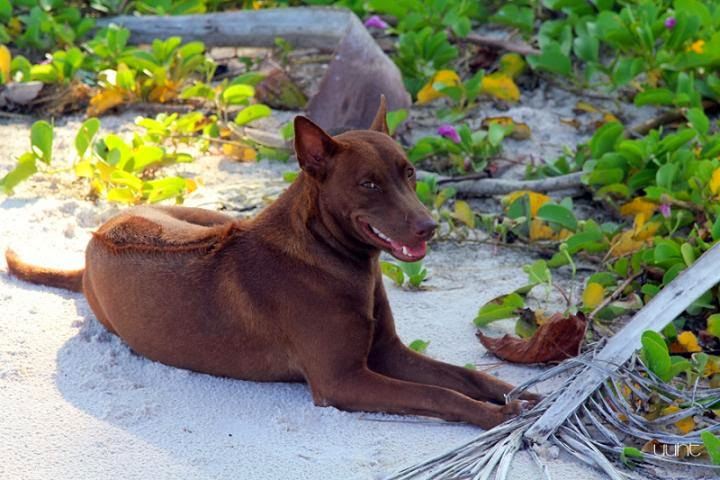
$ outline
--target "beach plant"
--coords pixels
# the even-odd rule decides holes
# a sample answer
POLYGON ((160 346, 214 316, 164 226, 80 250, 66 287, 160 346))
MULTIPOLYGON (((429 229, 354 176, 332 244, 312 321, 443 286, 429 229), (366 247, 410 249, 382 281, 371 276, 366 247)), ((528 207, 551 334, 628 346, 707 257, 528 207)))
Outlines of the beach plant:
POLYGON ((420 288, 421 284, 426 279, 428 272, 422 260, 414 262, 392 261, 381 261, 380 264, 383 275, 394 281, 397 286, 401 287, 406 284, 411 288, 416 289, 420 288))
POLYGON ((53 126, 45 121, 34 122, 30 131, 31 149, 18 158, 17 165, 0 180, 0 189, 9 196, 18 185, 39 171, 50 175, 58 171, 73 171, 78 178, 88 179, 91 196, 103 197, 109 201, 128 204, 154 203, 171 198, 180 204, 184 196, 198 187, 194 180, 175 176, 159 177, 155 174, 159 168, 174 164, 193 161, 192 157, 185 153, 170 151, 137 135, 129 143, 113 133, 99 138, 100 120, 91 117, 82 124, 75 138, 76 157, 72 165, 50 170, 53 156, 53 126))
POLYGON ((409 149, 408 156, 411 162, 417 163, 426 159, 437 158, 447 159, 452 166, 453 170, 463 173, 481 171, 486 168, 490 159, 501 152, 503 139, 512 132, 513 125, 491 124, 487 130, 483 129, 472 131, 466 123, 457 127, 446 124, 438 127, 438 135, 427 136, 420 139, 409 149))

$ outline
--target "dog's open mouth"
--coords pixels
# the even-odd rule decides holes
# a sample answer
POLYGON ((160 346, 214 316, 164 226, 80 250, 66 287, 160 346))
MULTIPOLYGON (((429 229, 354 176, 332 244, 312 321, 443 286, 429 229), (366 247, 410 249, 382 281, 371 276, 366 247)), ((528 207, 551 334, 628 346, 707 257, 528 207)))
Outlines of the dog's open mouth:
POLYGON ((361 222, 364 232, 369 238, 373 240, 373 244, 386 251, 399 260, 407 262, 412 262, 420 260, 426 255, 427 249, 427 245, 424 240, 412 245, 395 240, 375 227, 365 222, 361 222))

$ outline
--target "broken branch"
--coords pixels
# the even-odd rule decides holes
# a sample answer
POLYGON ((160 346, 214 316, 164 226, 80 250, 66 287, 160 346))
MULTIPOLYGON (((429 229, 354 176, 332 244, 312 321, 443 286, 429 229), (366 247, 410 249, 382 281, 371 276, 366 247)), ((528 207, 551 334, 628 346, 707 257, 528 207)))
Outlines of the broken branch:
POLYGON ((546 192, 571 189, 580 189, 584 186, 581 181, 582 173, 580 172, 560 176, 534 180, 482 179, 460 179, 433 174, 432 172, 418 171, 418 179, 425 179, 433 176, 437 178, 438 184, 448 187, 454 187, 459 194, 471 197, 484 197, 507 194, 519 190, 528 190, 538 192, 546 192))

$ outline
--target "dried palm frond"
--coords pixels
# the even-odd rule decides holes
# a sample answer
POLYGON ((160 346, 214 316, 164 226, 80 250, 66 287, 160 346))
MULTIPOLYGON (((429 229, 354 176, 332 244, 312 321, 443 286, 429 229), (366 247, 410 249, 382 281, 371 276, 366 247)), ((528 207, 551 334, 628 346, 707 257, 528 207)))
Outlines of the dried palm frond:
POLYGON ((626 447, 640 447, 648 442, 666 445, 702 445, 700 434, 705 431, 720 432, 720 423, 709 408, 720 399, 720 389, 701 387, 697 381, 689 388, 677 380, 667 383, 658 378, 641 363, 635 353, 640 346, 641 334, 647 330, 659 331, 705 292, 720 281, 720 243, 714 246, 669 284, 608 341, 595 345, 580 356, 563 362, 520 385, 507 396, 509 401, 531 387, 562 374, 569 374, 568 386, 551 393, 530 411, 481 434, 477 438, 441 455, 403 470, 389 478, 397 480, 419 478, 487 480, 492 476, 497 480, 506 479, 514 456, 519 450, 527 450, 538 467, 543 478, 550 478, 542 457, 549 444, 563 449, 581 461, 604 472, 611 479, 637 478, 641 479, 662 478, 653 468, 673 465, 692 466, 719 474, 720 466, 651 452, 626 458, 626 447), (685 406, 680 411, 649 420, 643 414, 651 404, 659 402, 685 406), (685 434, 676 434, 671 425, 691 414, 700 423, 699 428, 685 434), (633 470, 621 466, 617 459, 623 459, 633 470))

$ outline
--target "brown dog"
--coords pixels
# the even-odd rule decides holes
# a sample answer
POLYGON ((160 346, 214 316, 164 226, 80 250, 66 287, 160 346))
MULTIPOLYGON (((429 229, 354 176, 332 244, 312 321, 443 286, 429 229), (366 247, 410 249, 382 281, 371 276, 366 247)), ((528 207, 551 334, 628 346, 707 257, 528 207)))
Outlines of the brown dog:
MULTIPOLYGON (((83 292, 100 322, 138 353, 165 364, 211 374, 255 381, 308 381, 315 404, 343 409, 423 415, 491 427, 521 412, 522 400, 505 404, 504 395, 513 387, 491 376, 430 359, 405 347, 396 334, 377 259, 381 249, 404 261, 420 260, 426 254, 426 244, 437 226, 415 195, 415 171, 398 144, 387 135, 384 99, 369 131, 351 131, 332 138, 305 117, 295 118, 295 146, 302 173, 280 198, 251 221, 243 221, 203 209, 176 207, 136 207, 113 218, 96 231, 86 250, 86 268, 78 271, 55 271, 22 263, 11 251, 6 252, 10 272, 24 280, 83 292)), ((536 401, 535 395, 525 395, 524 400, 536 401)))

